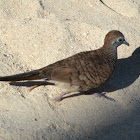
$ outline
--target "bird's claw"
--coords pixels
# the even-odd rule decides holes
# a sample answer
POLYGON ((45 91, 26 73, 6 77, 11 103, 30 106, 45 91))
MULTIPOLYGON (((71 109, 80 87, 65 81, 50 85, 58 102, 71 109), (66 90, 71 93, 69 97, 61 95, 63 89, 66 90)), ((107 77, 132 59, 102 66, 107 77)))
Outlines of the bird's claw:
POLYGON ((116 101, 112 98, 108 97, 105 95, 107 93, 95 93, 93 94, 97 97, 101 97, 100 98, 102 97, 115 102, 116 101))
POLYGON ((59 96, 55 98, 54 101, 59 102, 63 99, 61 98, 63 97, 59 96))
POLYGON ((59 102, 64 98, 62 97, 68 93, 65 92, 63 93, 59 96, 54 99, 56 102, 59 102))

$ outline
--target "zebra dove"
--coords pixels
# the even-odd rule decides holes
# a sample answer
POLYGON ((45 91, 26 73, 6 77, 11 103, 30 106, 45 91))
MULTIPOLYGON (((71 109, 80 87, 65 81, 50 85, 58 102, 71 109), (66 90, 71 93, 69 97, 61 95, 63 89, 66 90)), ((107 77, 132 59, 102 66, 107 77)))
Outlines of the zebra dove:
POLYGON ((121 32, 116 30, 111 30, 106 36, 104 40, 104 45, 100 48, 96 50, 81 52, 65 59, 56 62, 40 69, 34 70, 29 72, 8 76, 0 77, 0 81, 13 81, 34 80, 47 78, 45 79, 49 80, 53 80, 55 84, 56 85, 61 87, 65 91, 59 97, 55 98, 56 101, 60 101, 62 100, 64 95, 68 93, 75 92, 87 91, 90 89, 97 88, 107 82, 107 81, 111 76, 113 71, 114 71, 116 60, 117 62, 117 47, 123 44, 129 45, 125 40, 124 36, 121 32))

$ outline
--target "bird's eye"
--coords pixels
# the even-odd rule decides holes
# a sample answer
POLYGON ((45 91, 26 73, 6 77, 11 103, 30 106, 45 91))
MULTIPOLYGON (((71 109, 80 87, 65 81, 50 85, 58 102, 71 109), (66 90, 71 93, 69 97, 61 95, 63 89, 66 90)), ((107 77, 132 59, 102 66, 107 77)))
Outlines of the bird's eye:
POLYGON ((118 38, 118 42, 122 42, 124 40, 122 38, 118 38))

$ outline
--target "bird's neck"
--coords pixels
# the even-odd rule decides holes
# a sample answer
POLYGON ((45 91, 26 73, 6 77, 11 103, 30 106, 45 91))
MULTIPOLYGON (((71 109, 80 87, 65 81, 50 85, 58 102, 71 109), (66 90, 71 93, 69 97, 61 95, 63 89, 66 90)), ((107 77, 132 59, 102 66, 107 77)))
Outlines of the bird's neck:
POLYGON ((102 47, 107 55, 108 57, 112 58, 117 59, 117 47, 119 47, 111 44, 106 44, 108 45, 105 45, 102 47))
POLYGON ((115 46, 111 46, 107 45, 107 47, 105 47, 103 46, 102 48, 106 57, 110 63, 110 64, 114 64, 112 66, 114 69, 117 58, 117 47, 115 46))

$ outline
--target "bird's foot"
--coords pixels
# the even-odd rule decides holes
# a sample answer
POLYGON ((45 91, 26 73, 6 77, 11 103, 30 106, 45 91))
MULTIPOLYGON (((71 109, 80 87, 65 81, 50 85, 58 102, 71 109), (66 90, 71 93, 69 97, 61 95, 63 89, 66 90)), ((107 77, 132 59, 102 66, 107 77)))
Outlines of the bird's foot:
POLYGON ((30 92, 34 89, 38 87, 43 83, 41 82, 39 82, 39 83, 33 86, 31 86, 29 90, 30 92))
POLYGON ((59 102, 63 99, 61 98, 63 97, 59 96, 55 98, 54 101, 59 102))
POLYGON ((62 94, 54 99, 56 102, 59 102, 64 98, 62 97, 68 93, 62 93, 62 94))
POLYGON ((100 98, 102 97, 115 102, 116 101, 112 98, 108 97, 104 94, 107 94, 103 92, 104 93, 95 93, 93 94, 97 97, 101 97, 100 98))

